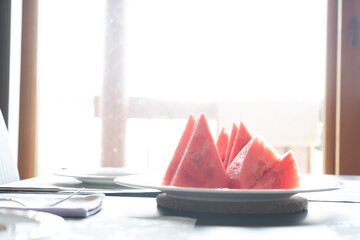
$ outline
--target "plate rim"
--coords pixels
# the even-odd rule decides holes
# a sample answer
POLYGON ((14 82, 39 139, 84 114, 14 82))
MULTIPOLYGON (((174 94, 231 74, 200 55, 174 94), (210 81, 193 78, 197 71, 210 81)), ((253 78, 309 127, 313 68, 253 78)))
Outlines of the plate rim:
POLYGON ((84 170, 78 169, 63 169, 57 170, 53 172, 53 175, 65 177, 72 177, 80 180, 81 179, 102 180, 106 180, 111 181, 118 177, 127 176, 136 174, 136 172, 132 170, 128 170, 125 168, 114 168, 110 167, 112 168, 105 168, 85 169, 84 170), (112 176, 106 175, 96 175, 86 174, 86 172, 90 172, 94 173, 98 171, 100 173, 99 169, 123 169, 124 171, 123 175, 112 176))
POLYGON ((320 192, 325 191, 329 191, 341 189, 344 185, 343 181, 336 180, 332 180, 333 184, 331 187, 321 188, 320 187, 316 188, 302 188, 302 187, 290 189, 241 189, 219 188, 203 188, 185 187, 169 186, 165 186, 161 184, 157 185, 149 184, 136 184, 122 181, 124 178, 145 177, 144 175, 139 175, 135 176, 123 176, 115 178, 114 182, 118 185, 136 188, 147 188, 160 190, 164 192, 179 193, 183 192, 183 193, 208 194, 214 194, 237 195, 241 194, 246 195, 264 195, 268 194, 283 195, 294 195, 300 193, 320 192))
MULTIPOLYGON (((32 210, 24 210, 16 209, 0 208, 0 215, 10 217, 10 216, 19 217, 33 221, 34 221, 38 224, 28 232, 26 232, 28 237, 31 239, 42 239, 47 237, 52 236, 61 231, 65 226, 65 222, 64 218, 54 214, 32 210), (52 225, 54 227, 48 227, 52 225)), ((0 224, 6 227, 5 231, 0 231, 0 238, 2 234, 3 235, 12 239, 16 239, 18 234, 22 235, 25 232, 8 232, 13 228, 9 228, 9 224, 1 222, 0 224)))

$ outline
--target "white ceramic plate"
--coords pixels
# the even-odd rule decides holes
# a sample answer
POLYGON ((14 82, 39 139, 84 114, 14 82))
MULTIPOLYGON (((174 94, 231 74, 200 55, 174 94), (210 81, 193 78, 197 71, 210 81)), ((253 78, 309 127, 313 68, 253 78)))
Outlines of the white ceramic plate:
POLYGON ((300 193, 317 192, 335 190, 341 188, 344 184, 341 182, 332 180, 332 179, 317 176, 305 175, 301 175, 301 184, 300 188, 292 189, 258 189, 254 190, 248 189, 236 189, 220 188, 216 189, 210 188, 197 188, 181 187, 165 186, 161 184, 162 174, 158 174, 156 175, 143 175, 125 176, 116 178, 114 182, 119 185, 137 188, 144 188, 157 189, 164 192, 168 195, 175 198, 205 201, 230 202, 260 202, 282 200, 288 198, 293 195, 300 193))
POLYGON ((139 173, 132 170, 124 168, 99 168, 97 169, 84 170, 68 169, 63 169, 56 172, 54 174, 58 176, 71 177, 76 178, 76 179, 85 183, 100 184, 110 184, 114 185, 114 179, 120 176, 125 176, 137 174, 139 173))
POLYGON ((0 209, 0 239, 14 240, 17 239, 39 239, 52 236, 60 231, 64 228, 65 224, 64 219, 58 216, 48 213, 34 211, 18 210, 4 209, 0 209))

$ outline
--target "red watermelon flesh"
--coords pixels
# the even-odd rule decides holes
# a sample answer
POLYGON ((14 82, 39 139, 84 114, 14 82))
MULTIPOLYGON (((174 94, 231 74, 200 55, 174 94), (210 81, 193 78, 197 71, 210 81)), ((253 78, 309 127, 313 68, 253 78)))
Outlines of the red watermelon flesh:
POLYGON ((300 186, 300 182, 299 171, 296 160, 294 154, 290 151, 284 155, 280 162, 277 163, 272 169, 265 173, 260 182, 256 183, 253 189, 289 189, 296 188, 300 186))
POLYGON ((230 165, 233 160, 236 156, 241 150, 252 138, 252 137, 249 131, 243 122, 240 122, 236 136, 236 137, 234 141, 230 156, 229 158, 228 165, 230 165))
POLYGON ((204 114, 201 114, 197 120, 191 137, 186 150, 171 184, 174 186, 185 187, 208 188, 224 188, 227 186, 226 179, 226 174, 213 138, 211 134, 207 120, 204 114))
POLYGON ((229 139, 229 137, 227 133, 226 132, 224 127, 223 126, 218 136, 216 143, 217 148, 219 152, 220 157, 223 163, 224 159, 225 161, 225 156, 228 143, 229 139))
POLYGON ((244 189, 250 189, 260 182, 265 174, 271 169, 280 161, 280 157, 273 147, 269 144, 261 137, 257 136, 250 141, 238 154, 226 170, 229 188, 244 189))
POLYGON ((225 156, 225 160, 223 161, 223 165, 225 169, 226 169, 229 164, 228 164, 231 152, 236 136, 238 130, 238 126, 234 123, 233 122, 232 129, 230 135, 229 141, 227 147, 226 153, 225 156))
POLYGON ((163 179, 162 182, 163 185, 170 185, 170 184, 179 165, 189 141, 195 124, 195 117, 191 114, 188 118, 187 123, 175 151, 173 156, 168 166, 163 179))

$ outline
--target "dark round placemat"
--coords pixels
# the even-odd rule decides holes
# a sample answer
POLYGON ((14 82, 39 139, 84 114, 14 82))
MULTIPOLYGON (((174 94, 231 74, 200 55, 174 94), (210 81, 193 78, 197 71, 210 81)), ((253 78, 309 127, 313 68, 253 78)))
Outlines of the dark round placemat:
POLYGON ((270 202, 224 202, 206 201, 202 201, 183 199, 173 198, 165 194, 167 193, 163 193, 158 195, 156 199, 158 206, 165 208, 176 210, 191 212, 215 213, 228 214, 262 214, 285 213, 290 213, 299 212, 307 210, 308 204, 308 199, 298 196, 293 196, 285 200, 270 202))

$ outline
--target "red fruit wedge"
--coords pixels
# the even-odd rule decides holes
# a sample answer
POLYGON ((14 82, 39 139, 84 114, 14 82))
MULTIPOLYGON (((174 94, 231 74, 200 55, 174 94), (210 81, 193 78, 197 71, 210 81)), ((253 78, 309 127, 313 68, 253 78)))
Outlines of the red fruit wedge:
POLYGON ((188 118, 188 120, 185 128, 171 160, 166 171, 163 179, 162 182, 163 185, 170 185, 171 182, 183 156, 191 136, 195 123, 195 117, 191 114, 188 118))
POLYGON ((257 189, 289 189, 296 188, 300 186, 299 170, 297 164, 294 154, 291 152, 287 152, 283 157, 280 162, 277 163, 272 169, 265 173, 260 182, 259 182, 252 188, 257 189))
POLYGON ((193 132, 184 155, 176 172, 171 185, 175 186, 186 187, 209 188, 223 188, 227 186, 226 181, 226 174, 213 138, 211 134, 207 120, 204 114, 201 114, 195 124, 193 132))
POLYGON ((225 156, 228 143, 229 139, 229 137, 227 133, 226 132, 224 127, 223 126, 219 134, 217 139, 216 144, 220 157, 223 163, 224 159, 225 161, 225 156))
POLYGON ((235 139, 238 130, 238 126, 234 123, 233 122, 232 129, 230 135, 229 141, 227 147, 226 153, 225 156, 225 160, 223 161, 223 165, 225 169, 226 169, 229 164, 228 164, 230 156, 235 139))
POLYGON ((243 122, 240 122, 236 136, 233 145, 229 159, 228 165, 230 165, 233 160, 236 156, 242 149, 252 138, 252 137, 249 131, 243 122))
POLYGON ((250 189, 260 182, 265 174, 267 172, 271 169, 280 161, 280 157, 273 147, 269 144, 261 137, 257 136, 250 141, 238 154, 231 163, 226 170, 229 188, 244 189, 250 189))

